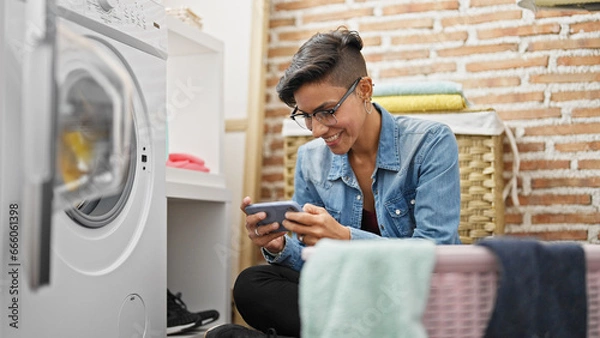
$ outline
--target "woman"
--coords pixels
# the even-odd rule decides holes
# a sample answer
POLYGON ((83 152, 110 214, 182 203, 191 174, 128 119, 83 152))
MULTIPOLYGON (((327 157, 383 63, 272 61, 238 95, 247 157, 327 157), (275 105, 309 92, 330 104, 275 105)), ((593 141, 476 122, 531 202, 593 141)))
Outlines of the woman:
MULTIPOLYGON (((261 247, 268 265, 250 267, 239 274, 234 287, 234 299, 239 312, 247 323, 261 332, 234 325, 227 325, 211 329, 205 337, 268 337, 275 333, 300 337, 300 319, 298 305, 298 281, 302 266, 301 251, 303 247, 313 245, 323 238, 354 240, 382 238, 425 238, 440 244, 460 244, 458 233, 460 198, 458 151, 454 135, 446 125, 424 120, 392 115, 376 103, 371 102, 373 83, 368 75, 364 58, 361 53, 362 41, 357 32, 340 29, 328 33, 314 35, 298 50, 277 86, 280 99, 293 109, 291 116, 299 125, 311 131, 316 139, 298 148, 293 200, 304 206, 302 212, 288 212, 283 224, 293 235, 277 232, 278 224, 256 226, 266 216, 263 212, 246 216, 246 229, 252 242, 261 247)), ((242 202, 241 210, 253 202, 247 196, 242 202)))

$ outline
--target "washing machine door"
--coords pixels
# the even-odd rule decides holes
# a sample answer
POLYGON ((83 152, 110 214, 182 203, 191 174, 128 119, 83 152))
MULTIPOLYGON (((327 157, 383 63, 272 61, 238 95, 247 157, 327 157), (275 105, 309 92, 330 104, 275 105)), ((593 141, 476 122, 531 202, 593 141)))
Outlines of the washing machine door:
POLYGON ((56 121, 55 150, 54 201, 53 210, 63 210, 71 207, 84 199, 96 198, 121 191, 126 183, 128 170, 131 158, 131 147, 133 119, 131 112, 133 108, 134 84, 128 71, 100 46, 87 38, 73 32, 63 24, 57 24, 56 49, 58 56, 55 63, 55 83, 58 89, 56 97, 57 117, 56 121))
POLYGON ((48 4, 42 5, 38 2, 28 7, 29 23, 26 33, 29 49, 25 54, 23 89, 24 99, 23 125, 24 163, 23 210, 28 210, 22 221, 32 229, 25 239, 29 246, 30 284, 33 289, 50 282, 50 236, 53 213, 58 210, 71 210, 72 217, 87 226, 101 226, 109 222, 114 210, 118 210, 126 194, 131 161, 132 115, 134 85, 126 69, 97 45, 59 24, 48 4), (79 57, 70 59, 62 57, 74 53, 79 57))

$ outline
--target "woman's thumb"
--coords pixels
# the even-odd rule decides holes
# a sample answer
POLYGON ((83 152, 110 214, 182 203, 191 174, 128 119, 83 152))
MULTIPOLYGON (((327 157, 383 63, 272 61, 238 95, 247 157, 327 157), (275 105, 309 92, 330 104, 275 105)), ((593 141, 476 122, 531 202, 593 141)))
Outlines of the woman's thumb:
POLYGON ((316 206, 309 203, 306 203, 303 208, 304 211, 308 213, 315 214, 317 214, 319 211, 319 207, 316 206))

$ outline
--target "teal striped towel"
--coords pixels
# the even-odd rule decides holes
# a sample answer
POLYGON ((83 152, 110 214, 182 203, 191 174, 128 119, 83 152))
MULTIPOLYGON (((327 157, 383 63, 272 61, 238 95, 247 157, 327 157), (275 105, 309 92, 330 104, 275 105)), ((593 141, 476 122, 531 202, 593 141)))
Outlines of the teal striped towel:
POLYGON ((422 81, 424 82, 386 83, 376 83, 373 88, 373 97, 384 96, 411 95, 449 94, 458 94, 463 96, 462 84, 450 81, 422 81))

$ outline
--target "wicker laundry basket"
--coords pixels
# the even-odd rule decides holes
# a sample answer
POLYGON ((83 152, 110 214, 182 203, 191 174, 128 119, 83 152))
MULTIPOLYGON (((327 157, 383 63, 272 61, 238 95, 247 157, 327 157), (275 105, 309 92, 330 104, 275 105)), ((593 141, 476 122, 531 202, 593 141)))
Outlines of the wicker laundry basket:
MULTIPOLYGON (((458 143, 461 184, 461 209, 459 231, 460 238, 463 244, 471 244, 483 238, 496 234, 504 234, 504 200, 502 195, 504 186, 503 173, 503 125, 493 109, 469 109, 458 111, 411 114, 402 114, 427 119, 435 120, 448 124, 454 132, 458 143)), ((293 196, 294 188, 294 174, 298 147, 312 139, 309 132, 299 127, 291 120, 285 120, 282 132, 284 139, 284 195, 288 200, 293 196)))

